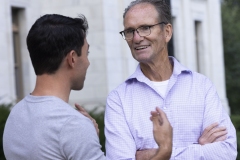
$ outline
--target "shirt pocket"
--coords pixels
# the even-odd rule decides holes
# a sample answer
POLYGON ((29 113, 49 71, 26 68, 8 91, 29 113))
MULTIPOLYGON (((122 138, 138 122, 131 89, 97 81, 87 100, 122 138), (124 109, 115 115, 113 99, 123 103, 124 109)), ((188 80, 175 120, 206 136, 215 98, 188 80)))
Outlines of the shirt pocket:
POLYGON ((177 146, 179 147, 183 147, 191 144, 195 144, 198 143, 198 140, 201 135, 202 129, 203 120, 204 110, 204 105, 180 105, 182 106, 177 106, 177 107, 174 111, 175 122, 175 126, 172 128, 175 130, 173 135, 177 146))

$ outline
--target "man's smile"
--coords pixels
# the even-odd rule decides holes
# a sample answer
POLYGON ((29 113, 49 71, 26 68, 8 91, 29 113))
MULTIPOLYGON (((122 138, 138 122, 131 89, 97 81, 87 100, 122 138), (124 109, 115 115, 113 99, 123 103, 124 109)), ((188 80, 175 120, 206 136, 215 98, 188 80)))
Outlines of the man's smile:
POLYGON ((135 50, 142 50, 147 48, 151 45, 144 45, 142 46, 134 47, 135 50))

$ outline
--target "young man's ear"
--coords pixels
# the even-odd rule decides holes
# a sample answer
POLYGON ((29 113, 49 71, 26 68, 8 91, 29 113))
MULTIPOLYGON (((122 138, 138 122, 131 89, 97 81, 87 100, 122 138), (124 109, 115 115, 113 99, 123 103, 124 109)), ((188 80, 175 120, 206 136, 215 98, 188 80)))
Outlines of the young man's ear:
POLYGON ((168 23, 168 24, 165 25, 165 31, 166 41, 167 43, 171 40, 172 36, 173 28, 172 30, 172 25, 168 23))
POLYGON ((66 57, 68 65, 71 67, 75 67, 74 66, 76 62, 76 59, 77 53, 73 50, 71 50, 67 55, 66 57))

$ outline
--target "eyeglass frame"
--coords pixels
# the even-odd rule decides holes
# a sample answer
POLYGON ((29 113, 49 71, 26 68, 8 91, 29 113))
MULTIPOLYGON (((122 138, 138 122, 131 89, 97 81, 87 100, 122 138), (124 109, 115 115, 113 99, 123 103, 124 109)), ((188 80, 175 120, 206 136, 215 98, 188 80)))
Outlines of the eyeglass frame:
POLYGON ((134 32, 136 31, 140 37, 142 37, 149 36, 151 33, 151 27, 161 24, 166 24, 164 25, 168 24, 166 22, 162 22, 152 25, 141 26, 135 29, 130 30, 132 31, 132 35, 133 35, 131 39, 128 39, 124 38, 125 36, 124 32, 128 30, 129 30, 129 29, 121 31, 122 32, 119 32, 124 40, 132 40, 134 36, 134 32), (138 29, 142 27, 149 27, 150 32, 149 33, 148 35, 142 36, 140 35, 138 29))

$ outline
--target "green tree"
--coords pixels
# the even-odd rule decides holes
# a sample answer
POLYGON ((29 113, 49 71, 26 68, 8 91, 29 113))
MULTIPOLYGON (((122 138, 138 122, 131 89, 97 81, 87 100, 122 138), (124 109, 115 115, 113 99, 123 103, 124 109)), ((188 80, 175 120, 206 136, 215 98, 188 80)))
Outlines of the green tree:
POLYGON ((100 131, 99 136, 99 140, 102 147, 103 148, 101 148, 105 155, 106 151, 105 150, 105 142, 104 127, 104 111, 99 112, 98 110, 97 112, 98 108, 97 106, 96 108, 89 112, 89 113, 91 116, 91 117, 95 119, 98 125, 99 131, 100 131))
POLYGON ((226 81, 227 91, 227 95, 231 109, 231 113, 236 115, 240 115, 240 0, 224 0, 222 6, 222 19, 223 35, 224 51, 225 65, 226 81))
MULTIPOLYGON (((226 81, 227 91, 227 95, 231 109, 231 113, 235 115, 230 117, 236 129, 237 133, 237 145, 238 151, 239 153, 240 143, 240 124, 239 126, 240 118, 240 83, 240 17, 240 0, 225 0, 222 5, 222 21, 223 33, 224 51, 225 65, 226 81)), ((240 156, 238 154, 237 160, 240 160, 240 156)))
POLYGON ((5 158, 3 150, 3 143, 2 139, 5 125, 7 118, 10 112, 10 110, 11 104, 7 105, 0 104, 0 138, 1 136, 0 143, 0 160, 5 160, 5 158))

